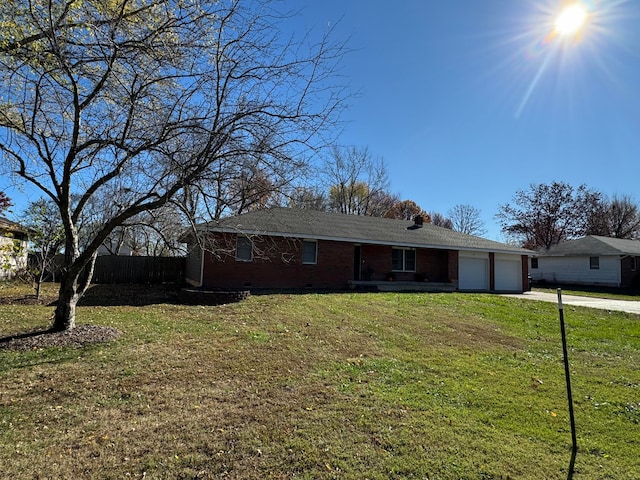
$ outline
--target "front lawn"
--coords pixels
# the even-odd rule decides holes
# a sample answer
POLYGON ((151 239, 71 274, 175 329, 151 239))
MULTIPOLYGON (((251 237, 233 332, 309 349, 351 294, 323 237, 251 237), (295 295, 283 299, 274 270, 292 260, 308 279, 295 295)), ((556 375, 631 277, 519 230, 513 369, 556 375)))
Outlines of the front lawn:
MULTIPOLYGON (((161 302, 159 295, 141 303, 121 295, 121 306, 113 306, 113 288, 102 303, 97 293, 78 310, 78 323, 115 327, 123 333, 117 341, 76 348, 54 348, 19 351, 0 350, 0 462, 4 478, 67 478, 392 479, 566 479, 571 445, 557 312, 553 304, 479 294, 397 294, 393 293, 285 294, 255 296, 241 303, 215 307, 184 306, 161 302)), ((640 318, 633 315, 565 306, 579 446, 574 479, 640 479, 640 318)), ((46 325, 53 308, 48 305, 0 305, 0 338, 46 325)))

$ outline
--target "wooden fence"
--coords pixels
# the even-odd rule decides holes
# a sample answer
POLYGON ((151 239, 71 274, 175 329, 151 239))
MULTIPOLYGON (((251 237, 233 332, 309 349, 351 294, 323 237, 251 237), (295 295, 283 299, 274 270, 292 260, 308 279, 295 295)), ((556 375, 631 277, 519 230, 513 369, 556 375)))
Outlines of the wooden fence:
POLYGON ((92 282, 95 283, 180 283, 184 281, 185 257, 161 257, 139 256, 116 256, 108 255, 97 257, 92 282))
MULTIPOLYGON (((121 283, 184 283, 185 257, 122 256, 106 255, 97 257, 92 278, 92 283, 114 284, 121 283)), ((58 280, 63 261, 63 256, 56 256, 56 267, 54 271, 53 280, 58 280)))

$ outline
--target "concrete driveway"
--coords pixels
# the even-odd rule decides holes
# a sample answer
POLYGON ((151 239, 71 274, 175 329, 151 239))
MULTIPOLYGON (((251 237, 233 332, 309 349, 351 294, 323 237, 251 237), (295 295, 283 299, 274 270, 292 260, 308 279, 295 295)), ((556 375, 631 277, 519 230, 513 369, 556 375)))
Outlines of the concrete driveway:
MULTIPOLYGON (((640 301, 613 300, 607 299, 562 294, 562 299, 563 305, 570 305, 601 309, 613 311, 621 311, 640 315, 640 301)), ((531 291, 520 294, 505 294, 505 296, 517 298, 521 298, 531 300, 543 301, 557 304, 557 294, 544 292, 531 291)))

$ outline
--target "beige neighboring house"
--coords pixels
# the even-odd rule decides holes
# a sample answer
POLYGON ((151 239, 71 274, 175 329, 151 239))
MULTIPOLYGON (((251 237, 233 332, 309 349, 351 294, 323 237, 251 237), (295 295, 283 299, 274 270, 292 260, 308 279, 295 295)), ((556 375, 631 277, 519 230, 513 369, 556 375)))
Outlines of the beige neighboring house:
POLYGON ((18 270, 27 266, 28 250, 28 230, 17 223, 0 216, 0 280, 5 280, 13 278, 18 270))

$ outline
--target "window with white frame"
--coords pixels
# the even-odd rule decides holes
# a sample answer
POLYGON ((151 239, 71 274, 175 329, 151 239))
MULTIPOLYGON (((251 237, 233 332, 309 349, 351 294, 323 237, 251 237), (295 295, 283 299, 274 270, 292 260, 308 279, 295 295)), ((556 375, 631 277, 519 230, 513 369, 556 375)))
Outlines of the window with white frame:
POLYGON ((599 257, 590 257, 590 269, 599 269, 599 257))
POLYGON ((302 264, 317 264, 317 241, 313 240, 303 240, 302 259, 302 264))
POLYGON ((416 268, 416 252, 414 249, 404 248, 392 248, 392 271, 404 271, 415 272, 416 268))
POLYGON ((243 261, 247 262, 252 261, 253 243, 251 239, 247 237, 243 236, 237 236, 236 253, 236 261, 243 261))
POLYGON ((531 259, 531 268, 534 269, 538 269, 538 258, 534 257, 532 258, 531 259))

